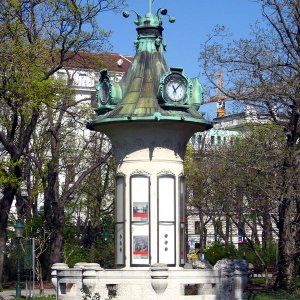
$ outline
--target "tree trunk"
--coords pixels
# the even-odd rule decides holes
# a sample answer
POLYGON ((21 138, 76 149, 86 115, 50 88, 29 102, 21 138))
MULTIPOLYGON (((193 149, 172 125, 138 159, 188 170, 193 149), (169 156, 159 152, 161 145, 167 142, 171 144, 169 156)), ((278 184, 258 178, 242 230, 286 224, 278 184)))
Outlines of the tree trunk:
POLYGON ((292 259, 293 255, 296 251, 295 241, 291 223, 292 218, 294 213, 292 204, 290 199, 285 198, 282 202, 279 207, 279 217, 278 228, 279 232, 278 249, 278 258, 277 275, 276 280, 274 286, 275 289, 280 289, 289 290, 294 288, 294 282, 293 278, 294 272, 294 265, 295 267, 294 259, 292 259))
POLYGON ((4 258, 5 252, 6 246, 5 248, 6 242, 6 230, 3 230, 1 227, 0 230, 0 289, 1 291, 3 287, 2 282, 3 278, 3 274, 4 258))
POLYGON ((37 260, 36 272, 37 274, 37 280, 39 287, 39 291, 40 295, 44 295, 45 294, 44 291, 43 275, 42 271, 42 267, 38 259, 37 260))
POLYGON ((225 243, 229 244, 229 241, 230 243, 232 238, 231 231, 231 223, 230 218, 227 213, 225 217, 226 218, 225 221, 226 222, 225 225, 226 223, 225 227, 226 225, 225 229, 226 227, 225 238, 226 238, 225 243))
POLYGON ((200 249, 203 250, 206 246, 207 232, 204 220, 203 219, 203 215, 201 214, 199 214, 200 224, 199 237, 200 249))
POLYGON ((259 245, 260 243, 259 236, 258 238, 257 225, 257 216, 255 215, 253 215, 252 220, 252 226, 251 239, 254 243, 259 245))
POLYGON ((52 159, 48 164, 48 175, 47 173, 48 186, 45 192, 45 200, 44 205, 45 211, 45 215, 47 223, 51 232, 50 258, 50 267, 55 263, 61 262, 62 257, 63 237, 63 233, 65 224, 64 203, 62 199, 59 196, 58 190, 59 184, 58 159, 52 159))
POLYGON ((262 234, 262 247, 266 250, 271 243, 272 241, 272 224, 271 217, 269 212, 265 212, 263 215, 263 219, 262 234))
POLYGON ((62 262, 62 253, 64 237, 63 235, 64 227, 65 220, 63 211, 59 212, 60 216, 57 216, 57 220, 56 221, 61 225, 56 226, 56 227, 53 232, 51 240, 50 260, 50 265, 51 267, 54 263, 58 263, 62 262))
MULTIPOLYGON (((9 186, 5 187, 3 192, 3 196, 0 202, 0 288, 2 288, 3 272, 4 261, 6 248, 7 236, 8 219, 12 203, 14 199, 16 192, 16 188, 10 187, 12 186, 9 186)), ((21 170, 18 165, 11 170, 12 172, 18 179, 21 178, 21 170)))

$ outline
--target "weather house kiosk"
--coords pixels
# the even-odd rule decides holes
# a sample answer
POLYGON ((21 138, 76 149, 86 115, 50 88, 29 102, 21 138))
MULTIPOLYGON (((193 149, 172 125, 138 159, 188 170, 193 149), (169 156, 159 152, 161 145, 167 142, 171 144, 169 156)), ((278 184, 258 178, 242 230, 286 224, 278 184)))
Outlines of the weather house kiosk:
MULTIPOLYGON (((197 285, 199 292, 193 299, 218 299, 215 290, 220 280, 220 270, 197 270, 184 268, 186 261, 185 217, 183 159, 187 142, 194 133, 211 128, 211 124, 202 117, 198 110, 203 98, 203 90, 197 78, 192 79, 186 76, 181 68, 167 66, 164 56, 166 45, 162 37, 162 16, 167 15, 167 9, 159 9, 154 15, 151 8, 152 1, 149 0, 149 11, 144 18, 136 13, 137 17, 134 22, 137 26, 137 38, 134 42, 136 49, 136 54, 131 66, 120 82, 112 83, 106 70, 101 71, 97 89, 96 118, 86 126, 91 130, 103 132, 110 138, 114 151, 117 168, 116 181, 115 216, 115 247, 116 269, 104 269, 96 264, 78 263, 71 269, 64 264, 53 265, 52 279, 57 291, 57 299, 81 299, 83 286, 93 294, 99 294, 104 299, 111 295, 116 295, 116 299, 128 300, 179 299, 189 299, 185 294, 185 287, 192 284, 197 285)), ((129 13, 124 11, 123 16, 128 17, 129 13)), ((169 21, 173 23, 175 19, 170 17, 169 21)))

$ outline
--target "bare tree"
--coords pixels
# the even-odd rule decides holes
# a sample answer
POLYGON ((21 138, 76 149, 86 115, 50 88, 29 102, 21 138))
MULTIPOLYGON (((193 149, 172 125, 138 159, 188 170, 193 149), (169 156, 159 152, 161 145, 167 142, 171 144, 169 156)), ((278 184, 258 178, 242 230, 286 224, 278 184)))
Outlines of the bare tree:
POLYGON ((300 17, 299 0, 259 0, 257 2, 261 5, 263 18, 266 22, 261 25, 257 23, 252 29, 252 38, 242 39, 226 44, 223 28, 219 27, 209 38, 203 49, 201 56, 204 71, 207 77, 213 83, 216 72, 221 69, 226 74, 224 88, 221 92, 232 99, 242 100, 248 104, 254 105, 258 113, 267 113, 272 120, 283 128, 286 134, 284 157, 280 168, 281 187, 280 191, 273 199, 277 204, 278 215, 277 226, 279 232, 278 273, 275 288, 291 289, 294 285, 293 277, 295 260, 300 254, 299 248, 300 212, 299 181, 300 159, 299 139, 300 93, 299 87, 300 69, 300 17))

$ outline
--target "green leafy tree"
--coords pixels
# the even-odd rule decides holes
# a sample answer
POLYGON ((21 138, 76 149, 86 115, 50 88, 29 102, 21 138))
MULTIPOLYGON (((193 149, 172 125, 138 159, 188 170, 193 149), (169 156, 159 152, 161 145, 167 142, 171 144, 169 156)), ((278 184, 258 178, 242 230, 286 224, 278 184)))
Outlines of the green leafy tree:
MULTIPOLYGON (((0 2, 0 35, 1 39, 0 64, 0 100, 1 104, 0 127, 0 140, 3 149, 1 159, 2 197, 0 201, 0 284, 2 281, 3 263, 7 233, 7 220, 13 199, 17 194, 21 183, 23 179, 22 166, 23 153, 28 145, 37 126, 41 113, 47 107, 53 108, 56 101, 62 99, 65 89, 50 77, 61 68, 65 62, 73 58, 79 50, 101 51, 106 44, 108 34, 97 25, 96 18, 101 11, 116 9, 126 1, 120 0, 111 1, 99 0, 82 2, 65 0, 57 1, 21 1, 5 0, 0 2)), ((49 196, 56 182, 53 178, 49 182, 49 196)), ((56 174, 58 170, 50 163, 48 168, 56 174)))

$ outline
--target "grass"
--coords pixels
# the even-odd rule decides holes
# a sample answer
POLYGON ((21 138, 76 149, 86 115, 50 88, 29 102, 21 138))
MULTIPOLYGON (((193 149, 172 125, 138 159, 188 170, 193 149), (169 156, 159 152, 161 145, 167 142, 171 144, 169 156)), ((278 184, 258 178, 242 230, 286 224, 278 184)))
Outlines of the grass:
POLYGON ((48 300, 55 299, 55 296, 38 296, 40 297, 35 297, 34 300, 48 300))
MULTIPOLYGON (((38 296, 40 297, 35 297, 32 299, 37 300, 51 300, 55 299, 55 296, 38 296)), ((24 298, 15 298, 15 300, 24 300, 24 298)), ((0 296, 0 300, 5 300, 4 298, 0 296)))
POLYGON ((254 287, 249 289, 244 292, 244 299, 249 300, 299 300, 300 298, 300 278, 296 278, 296 284, 297 288, 296 289, 293 293, 285 291, 280 290, 278 291, 274 291, 270 289, 266 289, 264 288, 265 278, 261 277, 257 277, 255 278, 251 278, 251 283, 254 287))
POLYGON ((244 294, 244 299, 251 300, 299 300, 300 298, 300 291, 296 292, 292 294, 288 292, 284 291, 276 291, 266 290, 263 290, 259 291, 246 291, 244 294))

